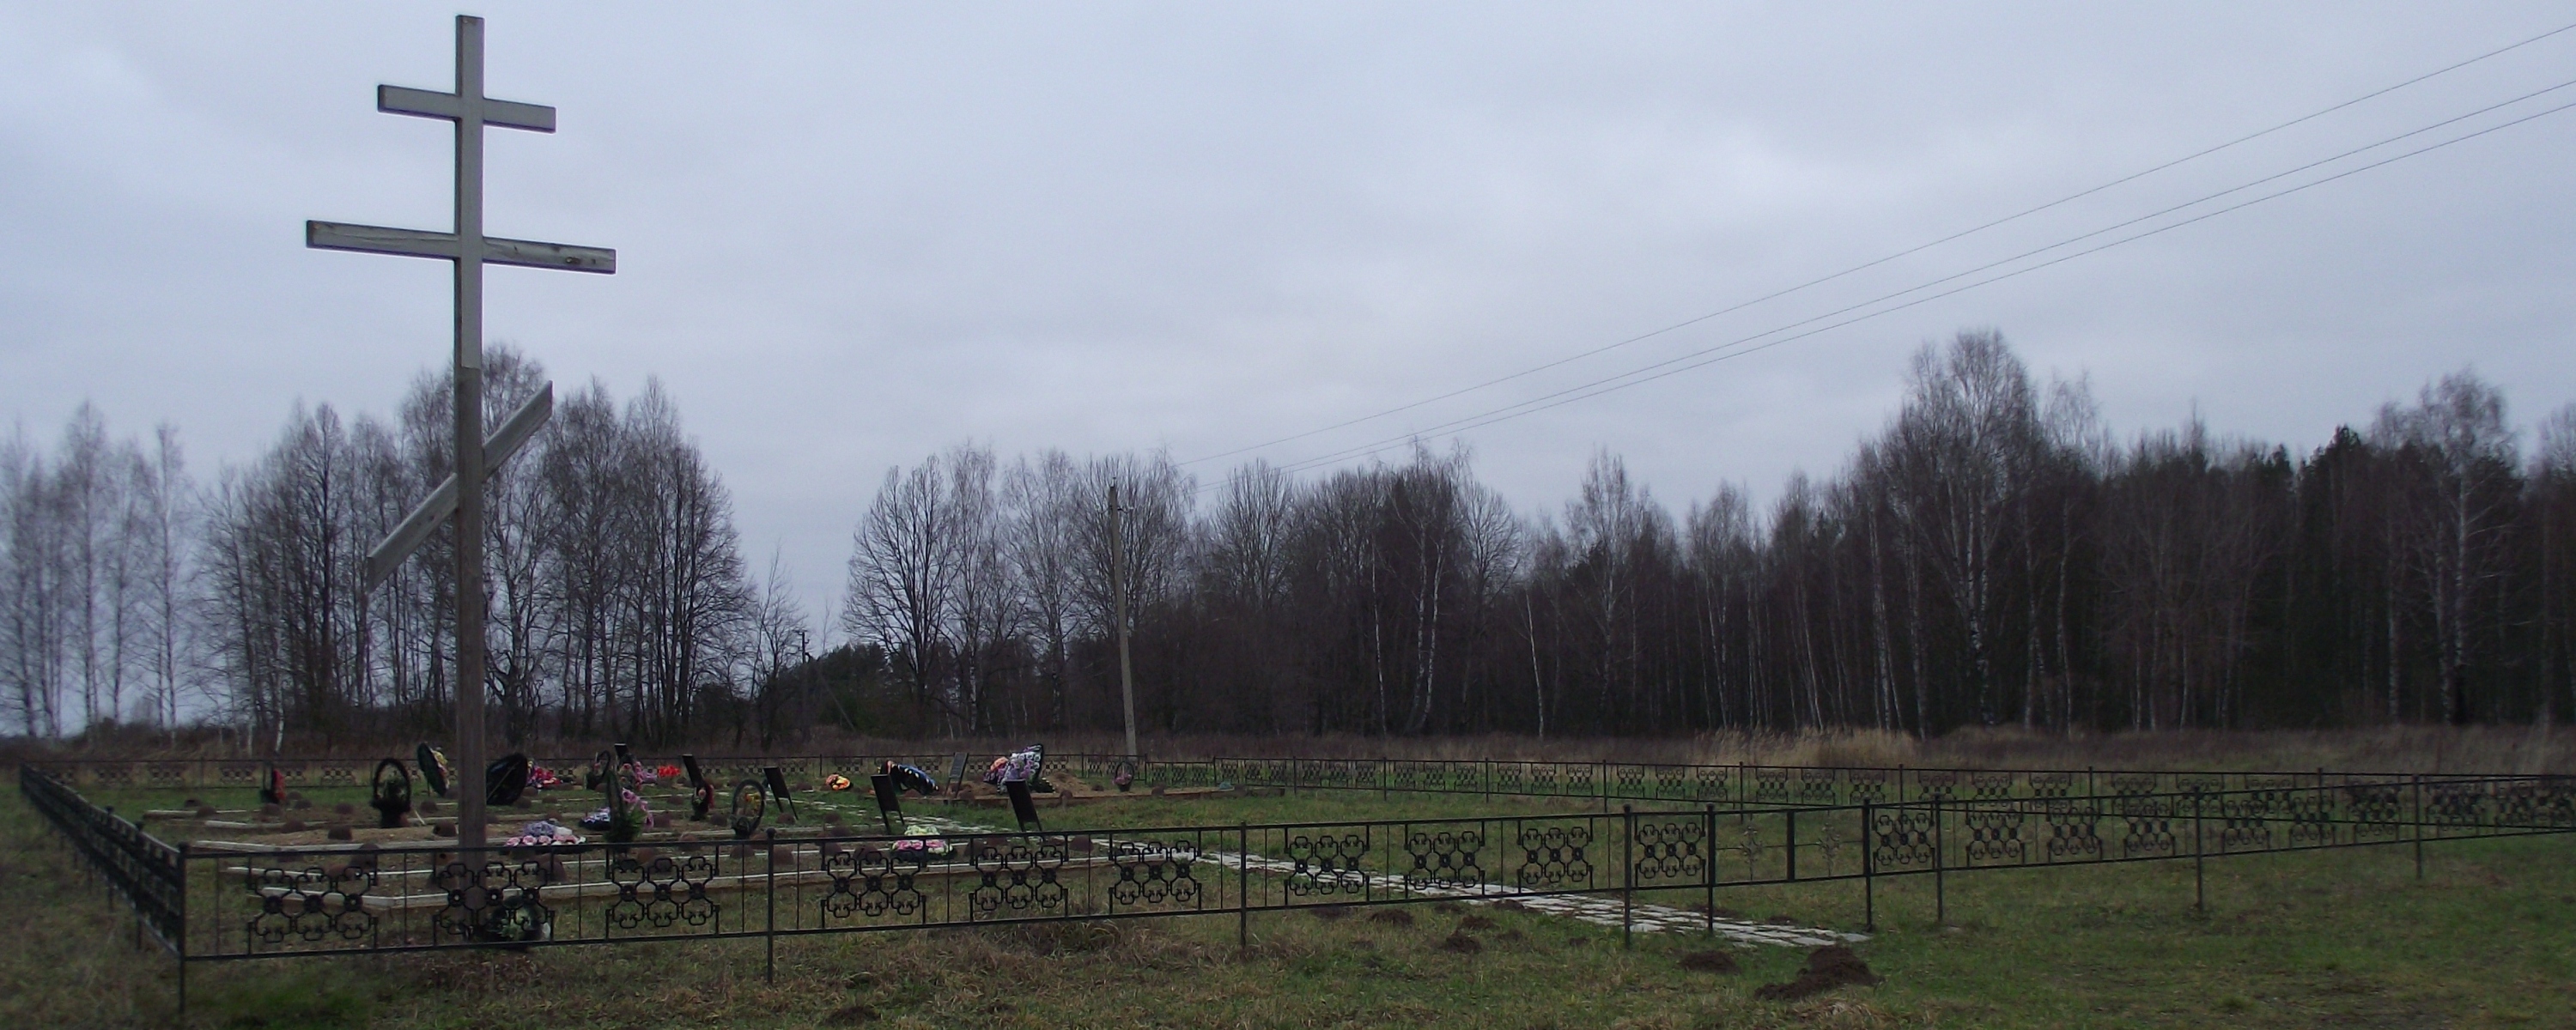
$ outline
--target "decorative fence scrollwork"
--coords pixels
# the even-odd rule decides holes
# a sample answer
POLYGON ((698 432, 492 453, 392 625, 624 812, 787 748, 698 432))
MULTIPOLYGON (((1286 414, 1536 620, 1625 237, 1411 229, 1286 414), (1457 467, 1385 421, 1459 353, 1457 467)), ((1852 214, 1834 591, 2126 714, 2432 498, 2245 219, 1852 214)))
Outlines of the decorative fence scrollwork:
POLYGON ((1482 865, 1482 853, 1486 840, 1482 828, 1443 828, 1432 830, 1410 830, 1405 835, 1405 846, 1411 859, 1411 867, 1404 876, 1406 887, 1416 889, 1427 886, 1448 887, 1470 887, 1483 885, 1486 875, 1482 865))
POLYGON ((929 857, 920 847, 904 852, 881 846, 826 846, 821 847, 821 869, 831 885, 818 904, 820 914, 830 921, 848 921, 864 917, 870 919, 896 918, 911 919, 927 915, 927 900, 917 881, 928 865, 929 857))
POLYGON ((607 924, 629 931, 647 925, 661 931, 683 924, 693 927, 706 927, 717 915, 716 905, 708 889, 718 870, 713 853, 691 848, 681 854, 651 853, 646 849, 612 853, 607 860, 609 879, 618 886, 618 898, 604 911, 607 924))
POLYGON ((375 867, 355 862, 330 865, 310 864, 299 867, 255 866, 243 870, 246 888, 257 899, 258 911, 246 921, 245 932, 249 947, 274 946, 294 940, 309 944, 334 939, 351 942, 370 939, 377 929, 376 915, 366 907, 365 897, 377 887, 375 867))
MULTIPOLYGON (((433 943, 471 943, 518 942, 551 939, 554 931, 554 910, 545 903, 544 892, 548 882, 562 878, 559 855, 550 854, 513 861, 494 856, 480 860, 434 856, 426 880, 444 899, 432 920, 433 943)), ((407 884, 411 877, 405 873, 392 882, 407 884)))
POLYGON ((1674 818, 1640 817, 1634 823, 1634 863, 1631 875, 1636 883, 1657 885, 1698 883, 1707 875, 1709 823, 1699 818, 1674 818))
POLYGON ((2020 804, 2008 803, 1995 805, 1973 805, 1960 811, 1961 822, 1966 832, 1964 852, 1968 865, 2021 862, 2025 856, 2025 844, 2021 834, 2029 813, 2020 804))
POLYGON ((1197 907, 1202 899, 1201 886, 1192 872, 1202 856, 1198 845, 1192 840, 1166 841, 1120 841, 1110 848, 1110 858, 1118 876, 1108 892, 1115 906, 1126 908, 1169 905, 1197 907))
POLYGON ((2099 835, 2099 827, 2102 817, 2100 809, 2091 802, 2051 802, 2044 803, 2044 817, 2048 824, 2050 835, 2046 845, 2047 856, 2051 861, 2092 860, 2102 857, 2104 844, 2099 835))
POLYGON ((1880 808, 1873 809, 1870 830, 1873 868, 1882 871, 1897 871, 1932 867, 1937 859, 1937 841, 1934 809, 1920 807, 1880 808))
POLYGON ((1363 864, 1371 846, 1368 834, 1316 831, 1296 834, 1289 838, 1286 849, 1291 868, 1286 878, 1286 889, 1290 894, 1301 897, 1366 896, 1369 881, 1363 864))
POLYGON ((1069 845, 1061 840, 1014 838, 1000 842, 981 838, 969 847, 969 862, 981 882, 967 894, 973 919, 1024 918, 1065 914, 1069 894, 1058 874, 1070 859, 1069 845))
POLYGON ((1521 826, 1517 842, 1524 858, 1517 871, 1515 885, 1526 890, 1584 889, 1593 885, 1593 864, 1589 855, 1594 836, 1589 824, 1568 822, 1521 826))

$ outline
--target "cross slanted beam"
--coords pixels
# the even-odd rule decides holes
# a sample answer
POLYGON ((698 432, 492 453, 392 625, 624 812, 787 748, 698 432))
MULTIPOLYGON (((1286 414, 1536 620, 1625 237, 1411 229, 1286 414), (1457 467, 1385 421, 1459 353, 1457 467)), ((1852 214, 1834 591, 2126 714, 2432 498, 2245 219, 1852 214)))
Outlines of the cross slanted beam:
MULTIPOLYGON (((429 535, 457 509, 459 496, 457 479, 452 473, 366 556, 360 593, 371 594, 428 539, 429 535)), ((550 382, 512 414, 485 443, 486 479, 518 452, 549 419, 553 406, 553 386, 550 382)))

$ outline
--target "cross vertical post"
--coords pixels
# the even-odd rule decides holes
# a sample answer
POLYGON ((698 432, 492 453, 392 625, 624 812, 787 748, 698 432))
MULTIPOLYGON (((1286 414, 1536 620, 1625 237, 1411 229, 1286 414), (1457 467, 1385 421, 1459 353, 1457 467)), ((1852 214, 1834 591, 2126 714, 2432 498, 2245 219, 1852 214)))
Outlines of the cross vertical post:
MULTIPOLYGON (((456 650, 455 713, 459 847, 464 855, 487 844, 485 723, 483 705, 487 665, 487 609, 483 565, 484 481, 489 472, 482 416, 483 265, 494 263, 610 274, 615 270, 614 250, 488 237, 484 233, 482 196, 483 130, 488 126, 552 133, 556 125, 554 108, 485 97, 483 20, 463 14, 456 19, 455 92, 443 93, 386 85, 377 89, 380 112, 446 120, 454 124, 453 229, 448 233, 307 221, 308 247, 449 260, 453 266, 453 373, 456 650)), ((437 491, 368 559, 370 587, 421 543, 451 502, 437 491)), ((510 420, 521 442, 550 409, 550 395, 526 409, 536 421, 510 420)), ((517 443, 506 441, 495 449, 505 458, 517 443)))
POLYGON ((458 833, 461 848, 479 848, 487 843, 484 694, 487 654, 483 556, 482 307, 482 143, 483 25, 480 18, 461 16, 457 19, 453 226, 458 242, 454 273, 454 470, 459 485, 455 543, 457 675, 455 705, 457 745, 461 762, 458 833))

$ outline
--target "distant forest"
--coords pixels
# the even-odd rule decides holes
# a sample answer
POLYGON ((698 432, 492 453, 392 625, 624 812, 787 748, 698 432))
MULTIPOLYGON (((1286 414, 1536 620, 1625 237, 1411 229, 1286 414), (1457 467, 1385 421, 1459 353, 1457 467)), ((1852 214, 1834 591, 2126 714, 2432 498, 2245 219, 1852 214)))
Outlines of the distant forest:
MULTIPOLYGON (((2115 439, 2082 382, 2037 383, 1997 334, 1973 331, 1915 356, 1901 408, 1828 480, 1794 476, 1764 512, 1732 484, 1676 513, 1603 452, 1561 509, 1521 510, 1477 481, 1468 453, 1418 447, 1406 458, 1303 480, 1256 461, 1202 485, 1162 454, 1017 456, 962 445, 890 472, 855 522, 847 577, 826 625, 743 559, 728 495, 658 384, 621 403, 596 384, 568 396, 531 446, 496 476, 491 507, 493 728, 503 737, 791 743, 819 725, 884 736, 1026 735, 1120 725, 1111 564, 1124 561, 1139 725, 1148 732, 1613 735, 1859 726, 1928 735, 1968 725, 2095 730, 2560 721, 2576 713, 2570 550, 2576 543, 2576 405, 2520 432, 2496 387, 2462 371, 2309 452, 2214 434, 2197 422, 2115 439), (1108 497, 1115 482, 1124 506, 1113 548, 1108 497)), ((85 406, 50 450, 18 433, 0 447, 0 725, 37 738, 64 738, 102 724, 225 724, 264 744, 442 734, 453 669, 447 547, 437 540, 373 597, 357 592, 361 557, 446 472, 447 382, 424 375, 392 421, 298 409, 266 455, 194 484, 173 429, 120 440, 85 406)), ((487 374, 494 424, 544 380, 535 364, 500 347, 487 374)))

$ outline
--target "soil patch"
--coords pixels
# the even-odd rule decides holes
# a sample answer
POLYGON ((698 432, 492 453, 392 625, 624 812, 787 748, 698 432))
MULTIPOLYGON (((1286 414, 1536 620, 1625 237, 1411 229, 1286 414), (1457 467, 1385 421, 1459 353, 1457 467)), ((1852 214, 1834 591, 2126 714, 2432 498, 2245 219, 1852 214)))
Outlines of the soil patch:
POLYGON ((1334 905, 1314 907, 1307 909, 1309 915, 1320 920, 1329 921, 1336 921, 1347 917, 1350 913, 1346 907, 1334 905))
POLYGON ((1832 945, 1811 951, 1798 975, 1787 983, 1764 985, 1756 989, 1754 996, 1760 1000, 1798 1000, 1848 984, 1875 985, 1883 981, 1848 946, 1832 945))
POLYGON ((1734 956, 1724 951, 1709 950, 1689 953, 1682 956, 1679 961, 1680 968, 1688 971, 1731 974, 1739 971, 1739 964, 1734 956))
POLYGON ((1461 954, 1477 954, 1483 950, 1483 945, 1479 940, 1462 931, 1455 931, 1441 942, 1440 948, 1445 951, 1461 954))
POLYGON ((1412 912, 1389 908, 1370 913, 1366 918, 1372 922, 1396 926, 1413 926, 1416 920, 1412 912))
POLYGON ((1483 931, 1495 929, 1497 925, 1495 921, 1489 917, 1479 914, 1469 914, 1459 920, 1458 929, 1464 931, 1483 931))

